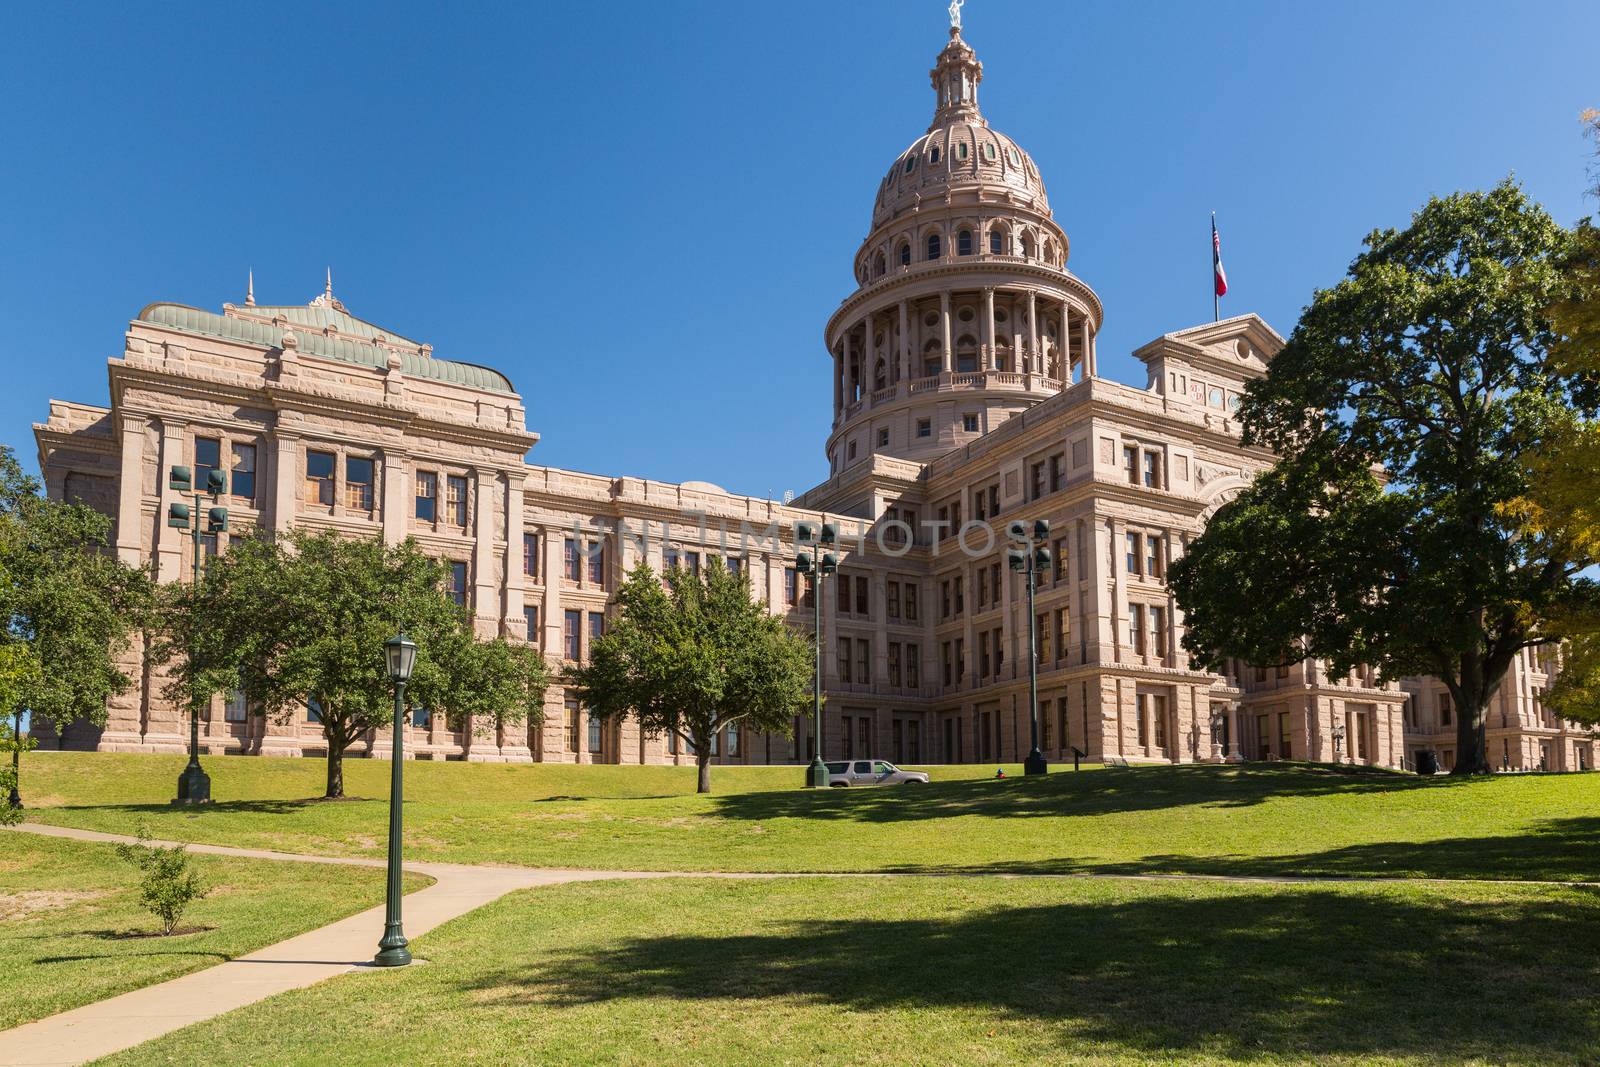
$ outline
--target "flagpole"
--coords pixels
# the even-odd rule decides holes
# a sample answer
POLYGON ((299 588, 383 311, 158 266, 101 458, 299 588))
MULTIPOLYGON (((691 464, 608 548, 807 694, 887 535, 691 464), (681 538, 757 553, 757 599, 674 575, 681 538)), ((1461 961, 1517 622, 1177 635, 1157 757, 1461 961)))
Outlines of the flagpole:
POLYGON ((1215 213, 1214 210, 1211 214, 1211 227, 1213 259, 1212 281, 1214 310, 1214 322, 1220 322, 1220 297, 1217 292, 1216 277, 1216 251, 1217 233, 1215 221, 1215 213))

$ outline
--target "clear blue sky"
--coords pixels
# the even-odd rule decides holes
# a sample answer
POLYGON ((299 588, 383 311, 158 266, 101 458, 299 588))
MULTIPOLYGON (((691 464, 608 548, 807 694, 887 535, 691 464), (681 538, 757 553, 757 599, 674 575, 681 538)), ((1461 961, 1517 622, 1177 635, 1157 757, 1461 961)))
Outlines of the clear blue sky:
MULTIPOLYGON (((0 439, 33 463, 32 422, 45 417, 50 396, 105 403, 105 358, 119 352, 125 323, 148 301, 169 300, 211 309, 242 297, 249 267, 262 303, 306 302, 320 291, 326 264, 350 310, 452 356, 504 369, 525 395, 537 462, 611 474, 708 480, 757 495, 804 489, 822 478, 832 388, 820 329, 852 287, 850 264, 884 168, 930 121, 933 99, 926 77, 947 27, 944 0, 729 3, 130 5, 13 4, 0 37, 0 323, 0 439)), ((1258 312, 1286 335, 1315 287, 1336 281, 1370 228, 1401 224, 1429 194, 1489 185, 1512 171, 1566 224, 1592 211, 1578 110, 1600 104, 1600 5, 1591 0, 1534 2, 1149 3, 970 0, 965 33, 986 66, 981 101, 989 121, 1031 149, 1072 246, 1071 268, 1099 291, 1108 312, 1100 347, 1103 374, 1142 384, 1132 347, 1210 317, 1208 212, 1217 210, 1232 285, 1223 313, 1258 312)))

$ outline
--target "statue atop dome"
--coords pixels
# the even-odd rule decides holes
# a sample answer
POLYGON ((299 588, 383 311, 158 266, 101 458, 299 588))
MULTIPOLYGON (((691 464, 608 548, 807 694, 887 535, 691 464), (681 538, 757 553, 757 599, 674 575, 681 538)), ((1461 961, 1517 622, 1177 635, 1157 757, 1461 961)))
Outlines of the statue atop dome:
POLYGON ((962 26, 961 10, 966 0, 953 0, 948 7, 952 30, 960 30, 962 26))

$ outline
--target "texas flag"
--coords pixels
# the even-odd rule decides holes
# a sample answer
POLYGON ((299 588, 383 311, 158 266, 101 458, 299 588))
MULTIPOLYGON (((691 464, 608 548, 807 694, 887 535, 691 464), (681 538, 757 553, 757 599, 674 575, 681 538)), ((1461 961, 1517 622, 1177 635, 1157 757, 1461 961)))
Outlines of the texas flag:
POLYGON ((1218 297, 1226 294, 1228 288, 1226 276, 1220 253, 1220 238, 1216 226, 1214 212, 1212 218, 1214 284, 1214 293, 1218 297))

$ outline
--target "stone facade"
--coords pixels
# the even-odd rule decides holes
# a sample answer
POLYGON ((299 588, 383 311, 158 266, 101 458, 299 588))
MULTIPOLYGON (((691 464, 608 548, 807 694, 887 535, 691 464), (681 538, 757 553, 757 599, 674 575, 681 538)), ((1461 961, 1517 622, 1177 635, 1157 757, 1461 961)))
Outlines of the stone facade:
MULTIPOLYGON (((122 354, 109 360, 110 408, 54 401, 36 436, 49 494, 88 503, 114 517, 116 551, 131 564, 154 561, 164 582, 189 574, 188 541, 165 524, 170 466, 230 468, 235 526, 328 528, 395 541, 410 535, 456 566, 457 591, 481 634, 533 641, 553 663, 585 656, 621 575, 636 563, 740 566, 770 609, 809 629, 811 595, 792 569, 796 523, 832 521, 842 530, 841 572, 823 584, 826 758, 875 757, 910 763, 1018 761, 1029 747, 1028 612, 1021 580, 1004 566, 1007 522, 1048 518, 1054 558, 1036 593, 1041 746, 1048 757, 1173 762, 1290 758, 1405 766, 1423 749, 1449 754, 1431 682, 1377 684, 1370 671, 1335 679, 1317 662, 1266 670, 1241 665, 1221 677, 1194 667, 1182 647, 1183 621, 1164 576, 1211 514, 1273 459, 1241 445, 1233 412, 1247 380, 1264 372, 1283 338, 1252 314, 1163 334, 1134 353, 1149 369, 1142 389, 1098 376, 1095 343, 1104 310, 1092 289, 1068 270, 1070 241, 1051 212, 1038 168, 1015 142, 991 129, 976 104, 983 66, 954 29, 931 74, 937 100, 934 122, 889 168, 854 266, 858 286, 825 325, 834 403, 828 480, 789 504, 730 494, 713 485, 595 476, 531 464, 523 401, 498 372, 433 357, 432 349, 351 315, 328 289, 307 306, 225 305, 220 314, 154 303, 129 324, 122 354)), ((596 721, 555 685, 542 723, 495 736, 434 720, 408 726, 408 750, 421 758, 628 763, 691 762, 664 739, 596 721)), ((1510 766, 1590 767, 1590 741, 1542 717, 1536 695, 1549 673, 1528 659, 1508 678, 1490 748, 1505 744, 1510 766)), ((122 751, 181 751, 186 741, 182 712, 166 703, 134 652, 129 664, 141 683, 113 702, 104 732, 74 726, 62 744, 122 751)), ((215 702, 201 730, 208 751, 293 756, 323 752, 321 728, 306 715, 287 725, 262 720, 239 698, 215 702)), ((719 737, 720 763, 798 763, 811 759, 810 717, 797 715, 794 734, 719 737)), ((353 751, 385 754, 381 734, 353 751)))

